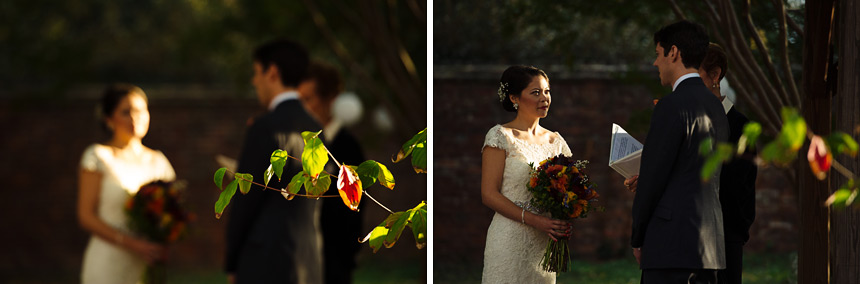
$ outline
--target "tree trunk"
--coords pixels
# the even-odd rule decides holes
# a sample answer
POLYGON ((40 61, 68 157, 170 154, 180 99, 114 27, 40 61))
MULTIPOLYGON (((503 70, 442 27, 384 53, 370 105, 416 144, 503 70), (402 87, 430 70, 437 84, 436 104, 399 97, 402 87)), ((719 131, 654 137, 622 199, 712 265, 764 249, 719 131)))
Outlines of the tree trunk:
MULTIPOLYGON (((806 2, 806 14, 805 37, 803 49, 803 89, 806 95, 803 100, 802 112, 810 130, 819 135, 829 135, 831 127, 831 98, 826 89, 826 79, 830 54, 831 32, 835 0, 824 0, 806 2)), ((823 181, 819 181, 812 173, 808 163, 803 160, 808 146, 799 151, 799 201, 800 237, 798 267, 798 283, 805 284, 829 283, 829 208, 823 205, 829 194, 829 177, 823 181)))
MULTIPOLYGON (((860 21, 857 16, 860 12, 860 5, 854 1, 841 0, 838 9, 838 34, 839 64, 837 94, 834 107, 835 129, 852 135, 856 141, 859 134, 854 130, 860 123, 860 112, 858 108, 860 101, 858 94, 860 90, 860 80, 858 70, 860 66, 860 57, 858 57, 858 47, 860 47, 860 21)), ((831 237, 831 282, 842 284, 856 283, 860 277, 860 230, 860 210, 850 208, 845 210, 834 210, 831 215, 832 226, 831 237)), ((841 155, 835 158, 851 172, 856 174, 860 169, 860 156, 853 158, 846 155, 841 155)), ((848 178, 833 172, 833 188, 837 188, 847 182, 848 178)))

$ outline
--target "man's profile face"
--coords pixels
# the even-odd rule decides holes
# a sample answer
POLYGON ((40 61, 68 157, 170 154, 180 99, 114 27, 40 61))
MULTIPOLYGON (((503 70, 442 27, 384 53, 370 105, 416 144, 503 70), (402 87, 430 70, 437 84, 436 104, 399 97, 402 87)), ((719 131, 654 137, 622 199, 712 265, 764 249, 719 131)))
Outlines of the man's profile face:
POLYGON ((256 61, 253 64, 254 74, 252 78, 251 82, 254 88, 258 99, 262 104, 266 104, 268 101, 268 91, 266 83, 265 73, 262 64, 256 61))
POLYGON ((653 66, 657 67, 659 76, 660 77, 661 85, 666 86, 671 86, 672 82, 670 81, 672 80, 669 70, 669 66, 671 63, 671 59, 668 55, 664 55, 664 48, 658 43, 655 49, 655 61, 653 62, 653 66))

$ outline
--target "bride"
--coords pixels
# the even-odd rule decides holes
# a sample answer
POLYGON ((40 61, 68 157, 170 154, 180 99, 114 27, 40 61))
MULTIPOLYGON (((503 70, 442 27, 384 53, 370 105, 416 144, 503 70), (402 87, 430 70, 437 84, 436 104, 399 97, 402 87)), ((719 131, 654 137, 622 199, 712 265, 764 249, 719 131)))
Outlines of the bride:
POLYGON ((487 133, 483 148, 481 190, 483 203, 496 212, 488 229, 484 257, 482 283, 555 283, 555 274, 542 270, 540 263, 549 237, 553 239, 568 236, 570 232, 569 222, 548 218, 529 205, 531 195, 526 188, 530 170, 529 163, 536 163, 560 154, 571 156, 571 152, 565 140, 556 132, 549 131, 539 125, 540 119, 546 117, 551 101, 548 78, 544 71, 531 66, 511 66, 502 74, 498 96, 504 110, 518 113, 515 119, 503 125, 496 125, 487 133))
POLYGON ((147 241, 131 234, 128 230, 124 206, 129 198, 143 185, 154 180, 172 181, 175 177, 174 170, 165 156, 159 151, 148 148, 140 142, 149 129, 149 115, 146 96, 140 88, 130 85, 113 85, 106 90, 101 101, 99 110, 105 127, 112 136, 105 144, 93 144, 84 151, 79 174, 78 219, 82 228, 93 235, 90 239, 84 255, 81 277, 81 283, 136 283, 141 277, 146 264, 162 259, 166 256, 166 250, 164 246, 147 241))

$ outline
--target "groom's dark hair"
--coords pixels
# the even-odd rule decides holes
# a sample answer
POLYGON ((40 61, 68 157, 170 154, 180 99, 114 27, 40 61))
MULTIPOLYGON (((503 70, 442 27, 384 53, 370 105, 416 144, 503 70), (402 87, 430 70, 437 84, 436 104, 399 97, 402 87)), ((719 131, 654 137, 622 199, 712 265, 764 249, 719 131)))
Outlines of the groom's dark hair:
POLYGON ((256 48, 252 56, 253 60, 261 64, 264 71, 273 65, 277 67, 280 75, 281 82, 284 86, 295 87, 307 77, 307 72, 309 64, 309 58, 307 50, 299 44, 290 40, 284 39, 278 39, 266 43, 256 48))
POLYGON ((538 68, 532 66, 514 65, 516 66, 511 66, 504 71, 500 80, 501 86, 499 92, 504 94, 504 97, 501 101, 502 106, 506 111, 515 112, 518 110, 514 107, 510 96, 519 97, 521 93, 532 81, 536 76, 543 76, 548 81, 549 81, 548 77, 544 71, 538 68))
POLYGON ((668 25, 662 28, 654 34, 654 43, 659 45, 664 48, 664 56, 667 56, 669 51, 673 45, 681 52, 682 62, 686 68, 693 68, 698 69, 708 49, 709 41, 708 35, 704 27, 698 24, 684 20, 668 25))

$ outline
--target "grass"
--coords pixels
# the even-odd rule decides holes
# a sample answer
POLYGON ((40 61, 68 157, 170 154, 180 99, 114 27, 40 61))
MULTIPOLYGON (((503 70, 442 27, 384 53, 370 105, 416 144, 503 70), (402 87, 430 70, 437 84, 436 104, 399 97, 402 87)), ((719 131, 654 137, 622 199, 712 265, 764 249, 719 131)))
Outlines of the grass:
MULTIPOLYGON (((595 262, 573 259, 570 272, 560 274, 557 279, 557 283, 624 284, 629 283, 634 284, 639 282, 641 273, 632 257, 607 261, 595 262)), ((795 253, 757 253, 744 255, 744 261, 743 284, 765 284, 796 283, 796 278, 792 264, 796 257, 795 253)), ((459 265, 447 264, 437 260, 434 264, 434 282, 441 283, 480 283, 482 266, 480 263, 459 265)))

